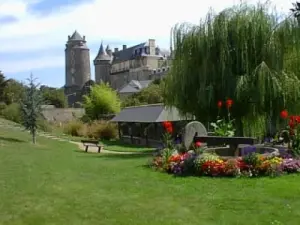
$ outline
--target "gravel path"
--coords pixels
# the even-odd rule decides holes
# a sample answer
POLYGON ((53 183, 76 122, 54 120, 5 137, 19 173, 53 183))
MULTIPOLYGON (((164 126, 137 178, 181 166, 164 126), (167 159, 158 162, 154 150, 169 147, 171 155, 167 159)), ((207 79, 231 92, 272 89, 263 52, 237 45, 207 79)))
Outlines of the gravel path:
MULTIPOLYGON (((64 142, 68 142, 74 144, 80 149, 84 151, 85 149, 85 147, 79 142, 72 141, 66 138, 54 136, 52 134, 44 132, 40 132, 40 130, 37 134, 38 136, 43 137, 49 138, 55 140, 64 142)), ((12 129, 25 132, 30 132, 21 127, 20 125, 11 123, 12 124, 8 124, 0 120, 0 127, 11 129, 12 129)), ((111 151, 103 149, 101 152, 101 153, 118 154, 139 154, 141 153, 129 152, 119 152, 111 151)), ((96 147, 90 146, 88 150, 89 153, 98 153, 98 148, 96 147)))

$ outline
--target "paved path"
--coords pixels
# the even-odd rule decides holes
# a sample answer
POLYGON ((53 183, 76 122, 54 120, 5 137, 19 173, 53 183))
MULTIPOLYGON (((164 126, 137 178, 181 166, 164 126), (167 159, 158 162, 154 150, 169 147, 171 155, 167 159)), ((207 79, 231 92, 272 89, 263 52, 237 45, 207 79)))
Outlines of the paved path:
MULTIPOLYGON (((42 132, 40 131, 36 134, 39 136, 49 138, 55 140, 64 142, 68 142, 76 145, 79 149, 84 150, 85 150, 85 148, 82 144, 82 143, 69 140, 67 136, 65 137, 67 138, 54 136, 51 134, 46 132, 42 132)), ((6 122, 2 120, 2 122, 0 119, 0 127, 12 129, 26 132, 30 132, 26 130, 18 124, 10 123, 11 124, 4 123, 6 122)), ((116 154, 139 154, 141 153, 129 152, 121 152, 111 151, 103 149, 101 152, 103 153, 116 154)), ((90 146, 88 150, 88 152, 94 153, 98 153, 98 148, 96 147, 90 146)))

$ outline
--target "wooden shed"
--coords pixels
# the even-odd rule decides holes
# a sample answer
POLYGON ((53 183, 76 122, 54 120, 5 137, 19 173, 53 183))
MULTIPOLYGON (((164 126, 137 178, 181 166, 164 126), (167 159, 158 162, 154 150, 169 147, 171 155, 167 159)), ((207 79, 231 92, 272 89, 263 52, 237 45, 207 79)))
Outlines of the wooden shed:
POLYGON ((167 121, 173 122, 174 131, 173 135, 176 135, 180 133, 185 124, 195 119, 193 116, 184 116, 180 115, 179 111, 174 107, 166 107, 162 104, 153 104, 151 105, 145 105, 141 106, 129 107, 125 108, 110 121, 115 122, 119 123, 118 124, 120 141, 121 140, 126 143, 136 144, 146 146, 156 147, 161 146, 162 142, 162 135, 164 131, 162 126, 162 122, 167 121))

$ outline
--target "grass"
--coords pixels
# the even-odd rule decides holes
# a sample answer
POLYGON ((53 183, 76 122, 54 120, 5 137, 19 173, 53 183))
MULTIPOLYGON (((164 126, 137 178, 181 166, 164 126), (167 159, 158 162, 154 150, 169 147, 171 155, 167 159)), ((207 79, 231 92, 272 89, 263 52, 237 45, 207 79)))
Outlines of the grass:
POLYGON ((206 225, 221 224, 225 225, 240 224, 284 224, 295 225, 299 224, 300 190, 299 186, 300 176, 294 175, 284 176, 277 178, 237 179, 199 178, 192 177, 178 178, 162 173, 156 172, 144 166, 150 158, 144 154, 123 155, 117 154, 102 154, 84 153, 71 144, 52 140, 40 137, 37 145, 31 144, 29 134, 0 127, 0 224, 11 225, 41 225, 47 224, 51 225, 72 224, 88 225, 93 224, 102 225, 154 225, 158 224, 171 225, 190 225, 201 224, 206 225))
MULTIPOLYGON (((141 146, 123 143, 118 140, 113 140, 109 141, 103 140, 100 142, 105 146, 105 150, 113 151, 118 152, 137 152, 150 153, 154 151, 156 149, 152 148, 149 148, 141 146)), ((83 140, 88 138, 81 137, 71 136, 64 134, 60 128, 56 126, 52 126, 52 131, 50 134, 54 136, 66 139, 72 141, 79 142, 83 140)), ((12 126, 16 126, 21 127, 21 125, 11 121, 0 118, 0 124, 4 124, 12 126)))

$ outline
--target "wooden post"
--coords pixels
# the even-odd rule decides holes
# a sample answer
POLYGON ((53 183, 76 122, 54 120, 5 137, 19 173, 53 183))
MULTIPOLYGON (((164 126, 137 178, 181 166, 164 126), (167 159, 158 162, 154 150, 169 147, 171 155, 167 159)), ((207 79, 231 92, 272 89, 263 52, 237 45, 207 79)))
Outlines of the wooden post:
POLYGON ((119 138, 121 141, 121 135, 120 122, 118 122, 118 130, 119 138))
POLYGON ((129 126, 129 131, 131 142, 131 144, 133 144, 133 140, 132 129, 132 123, 130 123, 129 126))

